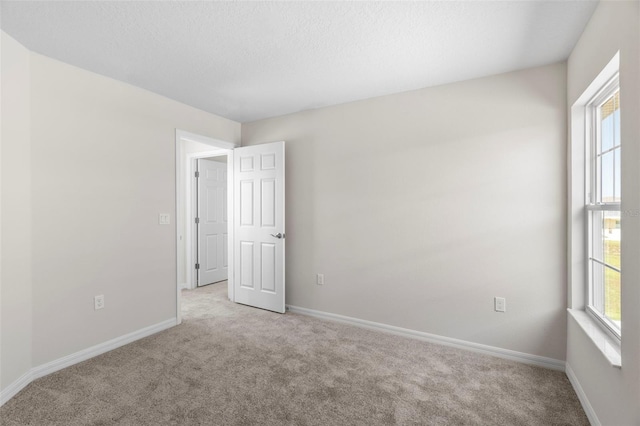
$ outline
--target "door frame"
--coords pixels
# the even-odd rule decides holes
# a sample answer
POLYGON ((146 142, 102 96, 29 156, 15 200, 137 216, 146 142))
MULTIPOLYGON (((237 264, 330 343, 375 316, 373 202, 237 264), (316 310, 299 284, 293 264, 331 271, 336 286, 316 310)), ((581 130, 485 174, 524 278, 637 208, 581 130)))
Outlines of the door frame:
POLYGON ((189 263, 194 264, 193 260, 192 237, 193 227, 188 219, 192 209, 192 197, 191 192, 192 178, 192 164, 195 158, 204 158, 217 155, 227 155, 227 168, 228 172, 227 187, 228 233, 228 263, 229 267, 228 278, 228 295, 230 300, 234 301, 233 292, 233 234, 234 230, 233 215, 233 149, 240 145, 188 132, 176 128, 175 145, 175 187, 176 191, 175 206, 175 233, 176 255, 175 259, 176 275, 176 312, 177 324, 182 323, 181 308, 181 292, 182 288, 178 266, 178 257, 180 253, 181 230, 185 228, 185 252, 186 256, 185 267, 188 286, 193 280, 193 269, 189 267, 189 263), (183 147, 186 140, 212 146, 211 151, 206 151, 190 154, 183 153, 183 147), (186 215, 182 214, 182 203, 185 203, 186 215))

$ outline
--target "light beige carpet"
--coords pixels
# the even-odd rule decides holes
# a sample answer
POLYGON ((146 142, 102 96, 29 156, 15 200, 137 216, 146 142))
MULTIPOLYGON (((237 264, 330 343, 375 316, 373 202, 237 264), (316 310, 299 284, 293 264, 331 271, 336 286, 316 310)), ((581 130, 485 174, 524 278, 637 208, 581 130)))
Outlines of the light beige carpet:
POLYGON ((588 421, 566 376, 562 373, 441 346, 288 313, 282 315, 231 303, 226 299, 226 282, 183 293, 184 321, 181 325, 35 381, 0 409, 0 424, 6 425, 418 425, 588 425, 588 421))

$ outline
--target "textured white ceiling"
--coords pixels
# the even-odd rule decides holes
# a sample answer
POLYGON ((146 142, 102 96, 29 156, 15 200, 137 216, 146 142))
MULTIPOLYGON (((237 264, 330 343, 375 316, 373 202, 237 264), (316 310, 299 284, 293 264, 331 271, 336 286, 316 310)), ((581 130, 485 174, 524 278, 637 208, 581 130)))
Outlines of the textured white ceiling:
POLYGON ((136 2, 89 1, 82 2, 1 2, 1 28, 33 51, 149 90, 216 114, 242 122, 393 93, 468 79, 566 60, 595 7, 595 1, 498 1, 358 2, 136 2))

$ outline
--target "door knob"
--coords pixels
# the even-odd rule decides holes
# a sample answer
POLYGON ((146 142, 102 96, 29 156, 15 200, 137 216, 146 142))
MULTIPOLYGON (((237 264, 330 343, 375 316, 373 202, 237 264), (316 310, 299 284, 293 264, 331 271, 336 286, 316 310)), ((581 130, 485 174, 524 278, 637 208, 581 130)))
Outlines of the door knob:
POLYGON ((269 234, 272 236, 276 238, 281 239, 285 237, 286 236, 282 233, 279 233, 275 234, 269 234))

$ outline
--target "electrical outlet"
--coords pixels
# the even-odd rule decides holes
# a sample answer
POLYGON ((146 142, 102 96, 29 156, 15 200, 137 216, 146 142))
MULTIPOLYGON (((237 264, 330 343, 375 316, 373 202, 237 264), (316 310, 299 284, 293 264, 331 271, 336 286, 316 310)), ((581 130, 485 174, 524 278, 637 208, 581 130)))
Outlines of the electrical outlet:
POLYGON ((161 213, 159 215, 159 224, 162 225, 166 225, 170 224, 170 214, 164 213, 165 214, 161 213))
POLYGON ((98 295, 94 297, 94 310, 96 310, 103 309, 105 305, 104 299, 104 295, 98 295))
POLYGON ((502 297, 495 297, 494 300, 494 308, 496 312, 506 312, 506 299, 502 297))
POLYGON ((317 274, 317 279, 316 281, 317 285, 324 285, 324 274, 317 274))

